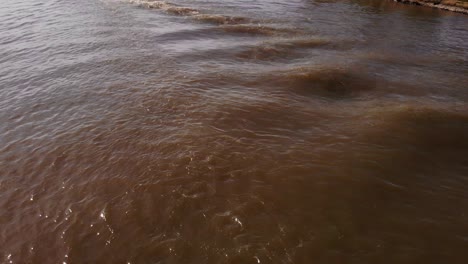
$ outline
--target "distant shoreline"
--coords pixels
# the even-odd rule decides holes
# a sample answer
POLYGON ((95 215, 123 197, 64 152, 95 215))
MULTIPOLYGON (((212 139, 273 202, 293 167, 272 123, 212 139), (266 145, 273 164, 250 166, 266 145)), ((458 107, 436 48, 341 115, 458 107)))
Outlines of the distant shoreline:
POLYGON ((407 4, 411 4, 425 6, 454 12, 466 14, 468 15, 468 3, 463 3, 461 7, 459 4, 458 6, 456 1, 442 1, 436 2, 428 0, 394 0, 394 1, 407 4))

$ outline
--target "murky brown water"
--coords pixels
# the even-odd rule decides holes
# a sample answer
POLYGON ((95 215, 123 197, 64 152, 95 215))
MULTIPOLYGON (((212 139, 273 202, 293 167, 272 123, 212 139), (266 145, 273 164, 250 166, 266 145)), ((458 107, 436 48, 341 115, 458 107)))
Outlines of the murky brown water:
POLYGON ((152 1, 82 0, 1 0, 0 5, 0 263, 452 263, 468 263, 468 16, 382 1, 175 0, 171 2, 152 1))

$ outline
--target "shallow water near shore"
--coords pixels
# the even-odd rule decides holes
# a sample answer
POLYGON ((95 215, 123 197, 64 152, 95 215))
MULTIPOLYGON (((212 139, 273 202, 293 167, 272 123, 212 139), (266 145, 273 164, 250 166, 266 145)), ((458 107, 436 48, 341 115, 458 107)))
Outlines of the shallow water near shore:
POLYGON ((467 263, 468 239, 468 16, 385 1, 307 1, 255 1, 183 0, 165 1, 123 0, 5 0, 0 2, 0 263, 467 263))

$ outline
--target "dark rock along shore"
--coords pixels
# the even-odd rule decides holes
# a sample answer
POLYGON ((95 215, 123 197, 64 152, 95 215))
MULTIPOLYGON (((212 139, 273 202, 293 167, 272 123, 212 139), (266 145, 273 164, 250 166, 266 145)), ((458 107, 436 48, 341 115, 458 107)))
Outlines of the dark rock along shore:
POLYGON ((430 7, 434 8, 438 8, 444 10, 461 13, 466 14, 468 14, 468 0, 396 0, 394 1, 408 4, 412 4, 430 7))

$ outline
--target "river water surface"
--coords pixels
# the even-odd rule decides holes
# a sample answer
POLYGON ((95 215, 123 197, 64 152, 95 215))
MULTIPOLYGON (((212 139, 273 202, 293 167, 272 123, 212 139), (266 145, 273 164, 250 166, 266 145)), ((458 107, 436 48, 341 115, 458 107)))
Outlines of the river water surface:
POLYGON ((468 16, 377 0, 326 1, 320 0, 175 0, 171 2, 134 0, 1 0, 0 9, 0 263, 393 263, 468 263, 468 16))

